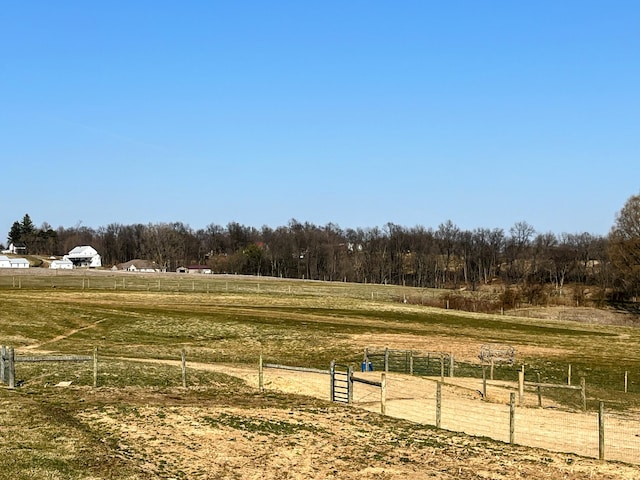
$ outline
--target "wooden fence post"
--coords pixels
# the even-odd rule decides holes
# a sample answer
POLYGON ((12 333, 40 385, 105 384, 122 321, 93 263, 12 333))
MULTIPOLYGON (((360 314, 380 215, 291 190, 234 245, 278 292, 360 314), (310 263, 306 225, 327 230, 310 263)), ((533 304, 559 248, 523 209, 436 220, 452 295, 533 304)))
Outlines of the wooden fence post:
POLYGON ((386 415, 386 374, 382 372, 381 377, 381 413, 382 415, 386 415))
POLYGON ((181 359, 182 379, 182 384, 183 388, 186 388, 187 384, 186 383, 186 353, 184 347, 181 351, 181 359))
POLYGON ((12 389, 15 388, 15 354, 14 347, 9 347, 8 350, 8 387, 12 389))
POLYGON ((537 381, 538 385, 537 387, 538 403, 538 407, 542 407, 542 402, 541 387, 540 382, 541 384, 541 377, 539 372, 537 372, 537 381))
POLYGON ((625 371, 624 380, 624 392, 627 393, 628 393, 628 371, 625 371))
POLYGON ((524 367, 523 365, 523 370, 519 371, 518 374, 518 402, 519 406, 523 406, 524 388, 524 367))
POLYGON ((486 369, 485 365, 482 366, 483 384, 483 391, 482 389, 483 400, 486 400, 487 398, 487 384, 486 373, 486 369))
POLYGON ((93 356, 93 387, 95 388, 97 387, 98 367, 98 347, 94 345, 93 356))
POLYGON ((490 371, 490 378, 493 382, 494 378, 494 365, 495 363, 493 358, 491 358, 490 371))
POLYGON ((389 352, 388 348, 385 348, 384 357, 384 371, 387 372, 388 372, 389 368, 389 352))
POLYGON ((516 408, 515 397, 515 393, 511 392, 510 395, 510 424, 509 443, 514 445, 515 441, 515 412, 516 408))
POLYGON ((440 354, 440 360, 441 380, 439 381, 444 382, 444 355, 442 354, 440 354))
POLYGON ((264 392, 264 377, 263 360, 262 353, 259 357, 259 370, 258 374, 259 390, 260 392, 264 392))
POLYGON ((412 350, 409 354, 409 371, 410 375, 413 375, 414 373, 414 361, 413 354, 412 350))
POLYGON ((600 400, 599 405, 599 413, 598 417, 599 423, 599 460, 605 460, 605 445, 604 428, 605 424, 604 419, 604 402, 600 400))
POLYGON ((441 419, 442 397, 442 382, 438 382, 437 384, 436 395, 436 428, 440 429, 441 427, 441 419))
POLYGON ((5 367, 5 363, 7 354, 7 349, 5 345, 2 345, 0 351, 0 382, 7 384, 7 379, 5 367))
POLYGON ((571 385, 572 366, 570 363, 568 366, 568 370, 567 385, 571 385))
POLYGON ((452 352, 450 355, 450 356, 449 377, 452 378, 454 377, 454 367, 455 363, 454 359, 454 355, 452 352))
POLYGON ((585 377, 580 377, 581 392, 582 408, 585 412, 587 407, 586 402, 586 382, 585 377))

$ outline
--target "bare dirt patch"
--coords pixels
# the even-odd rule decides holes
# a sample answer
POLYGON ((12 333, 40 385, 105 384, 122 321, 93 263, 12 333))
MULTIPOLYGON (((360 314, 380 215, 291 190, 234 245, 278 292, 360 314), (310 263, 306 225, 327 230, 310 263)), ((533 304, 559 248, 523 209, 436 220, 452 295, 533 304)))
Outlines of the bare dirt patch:
POLYGON ((262 398, 262 405, 254 407, 210 404, 206 402, 202 405, 183 404, 178 392, 159 404, 145 405, 134 401, 129 407, 120 395, 118 405, 83 410, 81 419, 101 432, 105 437, 117 441, 119 451, 125 459, 139 463, 145 474, 157 478, 250 479, 315 479, 338 478, 347 480, 364 479, 515 479, 521 478, 574 479, 637 479, 640 469, 622 464, 605 464, 576 456, 518 447, 433 429, 341 405, 290 400, 288 407, 268 393, 262 398))
MULTIPOLYGON (((439 352, 446 353, 455 352, 455 359, 469 363, 480 363, 479 356, 483 342, 472 340, 463 340, 459 338, 442 335, 423 336, 406 334, 377 334, 365 334, 351 335, 351 340, 357 345, 363 345, 363 352, 365 347, 388 348, 404 350, 411 350, 417 352, 439 352)), ((550 356, 562 354, 565 350, 558 348, 548 348, 536 346, 518 345, 516 351, 516 355, 527 356, 550 356)))

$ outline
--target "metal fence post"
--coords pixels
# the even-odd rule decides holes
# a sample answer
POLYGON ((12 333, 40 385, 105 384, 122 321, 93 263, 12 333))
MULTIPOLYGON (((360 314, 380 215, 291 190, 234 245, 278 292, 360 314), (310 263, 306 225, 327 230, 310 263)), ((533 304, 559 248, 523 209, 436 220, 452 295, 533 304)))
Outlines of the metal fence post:
POLYGON ((442 397, 442 382, 438 382, 437 384, 436 395, 436 428, 440 429, 441 427, 441 419, 442 397))
POLYGON ((181 359, 182 379, 182 384, 183 388, 186 388, 186 353, 184 347, 181 351, 181 359))
POLYGON ((335 400, 335 360, 332 360, 330 364, 330 399, 333 403, 335 400))
POLYGON ((382 372, 381 377, 381 414, 384 415, 386 414, 386 374, 382 372))
POLYGON ((600 400, 599 405, 599 413, 598 417, 599 423, 599 460, 605 460, 605 445, 604 428, 605 424, 604 419, 604 402, 600 400))
POLYGON ((98 367, 98 347, 94 347, 93 356, 93 387, 95 388, 97 387, 98 367))

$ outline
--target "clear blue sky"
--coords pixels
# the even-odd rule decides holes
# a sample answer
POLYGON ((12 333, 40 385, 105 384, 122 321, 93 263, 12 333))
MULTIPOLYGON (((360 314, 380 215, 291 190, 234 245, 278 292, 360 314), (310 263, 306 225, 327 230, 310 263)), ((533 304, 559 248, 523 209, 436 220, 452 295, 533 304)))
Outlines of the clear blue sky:
POLYGON ((0 10, 0 155, 3 181, 0 191, 0 243, 4 243, 11 224, 28 212, 34 222, 66 227, 182 221, 195 229, 233 221, 257 227, 285 225, 291 218, 323 225, 331 221, 344 228, 397 225, 434 227, 448 220, 463 228, 508 228, 523 220, 540 232, 606 234, 626 199, 640 190, 640 1, 332 1, 48 1, 4 1, 0 10))

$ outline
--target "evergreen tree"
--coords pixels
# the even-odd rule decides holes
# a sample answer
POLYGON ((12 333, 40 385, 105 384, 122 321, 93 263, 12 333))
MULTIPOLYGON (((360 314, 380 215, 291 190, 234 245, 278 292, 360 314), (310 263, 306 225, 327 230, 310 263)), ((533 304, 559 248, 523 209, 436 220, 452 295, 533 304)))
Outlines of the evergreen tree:
POLYGON ((8 238, 8 242, 11 243, 15 244, 21 241, 22 235, 22 227, 20 223, 21 222, 15 221, 12 226, 9 233, 8 238))

